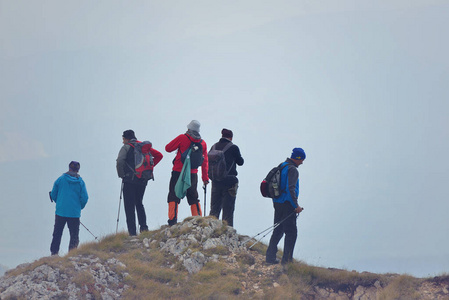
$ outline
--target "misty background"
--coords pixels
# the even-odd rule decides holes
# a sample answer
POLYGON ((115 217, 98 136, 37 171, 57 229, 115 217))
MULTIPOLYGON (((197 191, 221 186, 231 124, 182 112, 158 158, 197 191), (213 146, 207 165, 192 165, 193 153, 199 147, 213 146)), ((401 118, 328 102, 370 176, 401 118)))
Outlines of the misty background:
MULTIPOLYGON (((298 219, 298 237, 294 257, 312 265, 361 271, 407 273, 419 277, 438 275, 449 270, 448 210, 449 154, 448 88, 449 44, 447 37, 449 2, 441 0, 400 0, 363 3, 356 1, 200 1, 49 1, 37 2, 0 0, 0 200, 0 264, 10 268, 48 255, 54 223, 54 204, 47 198, 54 181, 67 170, 70 160, 77 160, 90 197, 80 221, 97 237, 115 234, 121 182, 116 173, 115 163, 124 130, 133 129, 138 139, 150 141, 165 157, 155 169, 155 181, 148 184, 144 200, 150 230, 166 224, 168 217, 167 193, 174 153, 165 152, 165 145, 185 130, 192 118, 201 121, 201 134, 209 148, 219 140, 222 127, 231 129, 246 163, 238 169, 240 181, 236 204, 234 227, 238 233, 253 236, 273 224, 272 200, 260 196, 259 184, 271 168, 289 157, 293 147, 303 147, 308 157, 300 168, 300 204, 305 209, 298 219)), ((184 198, 178 208, 180 221, 191 214, 184 198)), ((80 226, 80 243, 95 241, 94 237, 80 226)), ((61 256, 67 252, 69 234, 66 228, 61 245, 61 256)), ((126 231, 122 202, 119 230, 126 231)), ((210 185, 207 190, 207 213, 210 208, 210 185)), ((199 187, 200 201, 204 204, 203 190, 199 187)))

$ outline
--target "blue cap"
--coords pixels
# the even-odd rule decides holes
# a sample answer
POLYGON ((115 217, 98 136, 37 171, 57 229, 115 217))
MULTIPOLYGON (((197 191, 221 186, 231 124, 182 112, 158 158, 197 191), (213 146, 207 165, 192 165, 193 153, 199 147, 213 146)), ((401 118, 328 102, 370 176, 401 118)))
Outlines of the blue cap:
POLYGON ((292 153, 291 158, 294 159, 298 160, 305 159, 306 157, 306 155, 303 149, 301 148, 294 148, 292 151, 292 153))

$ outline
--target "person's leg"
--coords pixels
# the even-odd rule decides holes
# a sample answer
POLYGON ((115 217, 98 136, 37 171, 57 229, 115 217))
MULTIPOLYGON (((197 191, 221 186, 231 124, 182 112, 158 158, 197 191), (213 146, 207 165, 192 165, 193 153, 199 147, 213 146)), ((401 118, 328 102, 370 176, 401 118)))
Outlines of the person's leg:
POLYGON ((202 216, 200 201, 198 198, 197 183, 198 185, 198 176, 196 173, 192 173, 191 176, 191 185, 189 189, 187 191, 186 195, 189 206, 190 204, 191 212, 192 216, 202 216))
MULTIPOLYGON (((277 226, 273 231, 266 254, 266 262, 271 263, 279 263, 276 259, 276 254, 278 250, 277 246, 283 235, 284 234, 282 226, 277 226)), ((274 203, 274 225, 275 225, 282 220, 282 213, 283 213, 279 206, 279 203, 274 203)))
POLYGON ((212 182, 211 197, 211 207, 209 215, 213 216, 219 219, 220 214, 222 209, 222 201, 221 194, 222 189, 221 185, 214 182, 212 182))
POLYGON ((78 218, 67 218, 67 224, 69 229, 70 237, 69 247, 69 251, 78 247, 79 243, 79 233, 80 219, 78 218))
POLYGON ((136 192, 135 185, 131 183, 125 182, 124 185, 123 190, 124 206, 126 217, 126 221, 129 235, 134 236, 137 234, 135 215, 135 202, 136 192))
POLYGON ((287 219, 283 222, 285 235, 283 255, 281 263, 285 264, 293 260, 293 253, 295 245, 297 238, 297 231, 296 214, 292 214, 295 208, 288 203, 284 203, 284 214, 287 219))
POLYGON ((140 224, 140 232, 144 231, 148 231, 148 229, 146 215, 145 209, 143 203, 143 199, 146 187, 146 185, 136 185, 136 194, 135 203, 139 226, 140 224))
POLYGON ((180 175, 180 172, 172 171, 171 180, 170 178, 169 187, 169 193, 167 198, 168 206, 169 204, 168 217, 169 217, 168 221, 168 225, 171 226, 177 224, 178 207, 180 200, 176 195, 175 190, 175 186, 178 179, 180 175))
POLYGON ((62 217, 57 215, 55 215, 55 222, 54 226, 52 242, 50 247, 51 255, 57 255, 59 251, 60 247, 61 240, 66 220, 62 217))
POLYGON ((227 222, 228 226, 233 226, 233 222, 235 206, 236 196, 237 194, 238 184, 235 184, 234 186, 226 188, 223 192, 222 200, 223 216, 223 220, 227 222))

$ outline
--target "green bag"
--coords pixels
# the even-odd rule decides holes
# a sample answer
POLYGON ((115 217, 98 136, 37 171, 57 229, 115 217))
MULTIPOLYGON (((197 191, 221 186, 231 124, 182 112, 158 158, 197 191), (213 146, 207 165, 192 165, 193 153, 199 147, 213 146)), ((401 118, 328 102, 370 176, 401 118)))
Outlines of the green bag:
POLYGON ((184 198, 186 195, 187 189, 189 189, 191 185, 191 168, 190 155, 191 149, 190 149, 186 156, 186 158, 183 164, 183 167, 180 175, 175 186, 175 192, 176 196, 180 199, 184 198))

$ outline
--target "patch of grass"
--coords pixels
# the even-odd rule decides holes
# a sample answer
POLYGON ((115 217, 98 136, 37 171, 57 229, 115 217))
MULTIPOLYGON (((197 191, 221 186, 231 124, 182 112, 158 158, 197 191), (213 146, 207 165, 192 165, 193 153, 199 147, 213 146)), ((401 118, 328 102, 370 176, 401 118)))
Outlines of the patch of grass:
POLYGON ((94 279, 91 273, 86 270, 78 272, 77 272, 75 276, 71 279, 72 282, 80 288, 82 288, 85 284, 94 283, 95 283, 94 279))
POLYGON ((184 287, 170 283, 163 283, 156 281, 149 280, 140 278, 129 278, 126 283, 130 285, 130 288, 125 291, 122 296, 123 299, 176 299, 185 299, 188 294, 184 287))
POLYGON ((237 276, 231 275, 223 275, 215 270, 203 270, 193 276, 189 281, 190 283, 194 283, 196 284, 191 284, 188 288, 191 299, 233 299, 238 298, 242 290, 242 285, 240 281, 237 276))
POLYGON ((27 273, 35 269, 40 266, 44 265, 48 265, 54 268, 59 268, 63 263, 64 265, 66 261, 64 257, 54 256, 47 256, 49 257, 44 257, 27 265, 11 270, 7 272, 6 276, 17 276, 23 273, 27 273))
POLYGON ((90 294, 95 299, 101 299, 101 295, 95 288, 95 280, 90 272, 86 271, 77 272, 73 278, 71 280, 74 284, 80 288, 81 297, 79 298, 86 298, 87 294, 90 294))
POLYGON ((214 229, 214 230, 211 236, 213 238, 217 238, 227 233, 227 229, 228 229, 227 225, 223 223, 222 226, 219 227, 214 229))
POLYGON ((250 251, 254 251, 264 256, 266 255, 266 251, 268 247, 264 244, 259 242, 253 246, 252 245, 254 244, 255 240, 248 241, 246 245, 248 248, 252 246, 252 249, 251 247, 250 251))
POLYGON ((221 270, 217 268, 213 268, 205 269, 204 268, 199 272, 197 273, 192 276, 192 280, 195 282, 205 283, 209 283, 213 282, 217 280, 221 277, 221 270))
POLYGON ((198 226, 204 228, 210 226, 209 224, 209 220, 212 219, 216 219, 216 218, 212 216, 207 216, 209 217, 200 218, 197 223, 198 226))
POLYGON ((255 260, 254 256, 248 253, 241 253, 236 256, 236 258, 237 262, 241 265, 248 265, 250 266, 255 264, 255 260))
POLYGON ((371 286, 378 280, 382 282, 382 278, 377 274, 367 273, 350 272, 345 270, 333 269, 329 269, 311 266, 301 263, 291 263, 286 266, 286 273, 291 281, 300 281, 309 285, 330 288, 334 289, 336 291, 353 292, 357 286, 371 286))
POLYGON ((230 254, 230 250, 225 246, 219 245, 216 247, 201 251, 207 256, 211 256, 214 254, 225 256, 230 254))
POLYGON ((406 300, 420 299, 420 295, 417 291, 420 284, 420 280, 416 278, 406 275, 402 275, 393 279, 381 292, 379 296, 379 300, 387 300, 391 299, 406 300))

